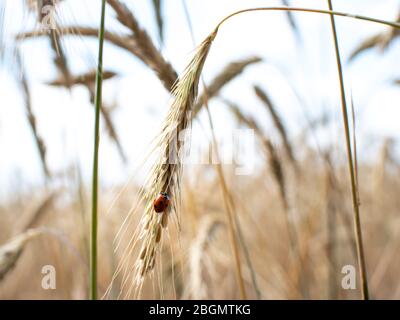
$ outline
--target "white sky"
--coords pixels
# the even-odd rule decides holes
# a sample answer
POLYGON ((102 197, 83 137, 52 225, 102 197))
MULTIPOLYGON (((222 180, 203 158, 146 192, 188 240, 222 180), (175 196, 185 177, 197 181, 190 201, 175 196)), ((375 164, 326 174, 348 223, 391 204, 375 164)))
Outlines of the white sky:
MULTIPOLYGON (((288 24, 284 13, 276 12, 246 13, 233 19, 222 27, 213 45, 204 69, 206 83, 228 63, 233 60, 255 55, 261 56, 265 62, 250 67, 223 90, 222 95, 238 103, 245 113, 254 115, 274 137, 271 121, 252 92, 252 84, 258 84, 266 90, 275 102, 294 136, 305 126, 304 109, 294 95, 292 85, 306 102, 308 112, 316 117, 325 107, 335 118, 334 125, 320 136, 321 140, 334 139, 341 143, 341 118, 336 66, 330 31, 329 17, 306 13, 295 13, 303 42, 297 42, 288 24)), ((153 73, 136 58, 125 52, 106 44, 104 66, 121 74, 117 79, 105 82, 104 99, 108 103, 116 102, 118 106, 112 115, 124 148, 130 159, 128 166, 123 166, 116 149, 103 129, 101 145, 100 164, 101 181, 107 185, 126 181, 127 177, 132 176, 138 159, 147 149, 149 141, 156 135, 168 105, 168 94, 153 73)), ((51 61, 52 53, 49 49, 47 39, 26 41, 22 47, 39 131, 46 143, 50 168, 53 173, 61 173, 76 162, 80 163, 86 179, 90 178, 92 161, 93 111, 86 89, 77 86, 71 92, 46 86, 44 82, 54 79, 56 71, 51 61)), ((376 49, 367 51, 351 64, 345 64, 346 88, 351 89, 358 117, 357 122, 360 151, 367 152, 376 141, 375 137, 382 138, 388 136, 399 138, 400 90, 389 83, 392 79, 400 76, 398 57, 399 45, 396 41, 383 55, 376 49)), ((23 99, 10 71, 13 61, 7 58, 0 69, 0 197, 5 197, 16 188, 29 188, 44 184, 38 154, 25 115, 23 99)), ((193 47, 182 6, 182 0, 164 1, 165 43, 164 54, 178 72, 182 71, 189 59, 193 47)), ((252 7, 281 5, 280 1, 242 0, 186 0, 190 11, 197 44, 209 33, 221 18, 238 9, 252 7)), ((366 15, 389 20, 395 20, 400 4, 399 0, 334 0, 335 10, 366 15)), ((336 18, 342 55, 344 60, 361 40, 385 28, 381 25, 344 18, 336 18)), ((63 42, 74 74, 84 72, 95 66, 97 48, 95 39, 69 38, 63 42)), ((98 26, 100 0, 66 0, 60 11, 60 19, 64 22, 98 26)), ((5 27, 6 47, 15 32, 32 29, 35 20, 22 11, 21 0, 0 0, 6 4, 5 27)), ((148 30, 157 43, 157 36, 151 1, 126 1, 144 28, 148 30)), ((218 137, 221 138, 237 126, 225 106, 216 99, 210 104, 218 137)), ((192 146, 202 145, 208 136, 207 122, 203 114, 194 125, 192 146)), ((326 0, 290 1, 298 7, 327 8, 326 0)), ((113 30, 123 30, 114 19, 112 10, 108 7, 107 26, 113 30)))

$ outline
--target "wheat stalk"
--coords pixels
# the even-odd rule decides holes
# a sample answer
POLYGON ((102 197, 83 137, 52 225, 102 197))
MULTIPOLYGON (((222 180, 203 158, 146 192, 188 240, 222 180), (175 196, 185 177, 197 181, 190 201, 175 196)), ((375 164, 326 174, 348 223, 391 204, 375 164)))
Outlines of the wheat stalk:
POLYGON ((15 237, 7 243, 0 246, 0 282, 4 278, 9 271, 12 270, 21 255, 23 250, 25 246, 30 240, 39 235, 43 232, 39 229, 30 229, 19 235, 15 237))
POLYGON ((190 248, 190 258, 189 262, 190 266, 189 288, 190 292, 190 296, 195 299, 205 299, 207 296, 207 288, 206 283, 204 283, 202 274, 203 272, 203 262, 206 250, 211 238, 218 228, 224 226, 224 222, 216 215, 207 215, 201 219, 198 225, 196 236, 190 248))
POLYGON ((90 281, 89 285, 90 293, 90 297, 93 301, 97 299, 97 250, 98 218, 98 173, 99 155, 100 133, 100 113, 102 102, 102 92, 103 70, 103 55, 104 41, 105 21, 106 1, 102 0, 100 19, 99 37, 98 44, 98 57, 96 79, 95 106, 94 132, 93 155, 92 189, 92 201, 91 224, 91 234, 90 257, 90 281))
MULTIPOLYGON (((347 156, 350 179, 353 207, 354 226, 357 249, 357 253, 360 277, 362 298, 365 300, 369 300, 369 293, 367 275, 365 258, 360 217, 359 207, 358 190, 355 159, 354 160, 352 151, 347 106, 344 85, 344 78, 342 68, 335 22, 334 15, 330 15, 331 26, 335 49, 335 53, 337 65, 340 86, 341 102, 343 119, 346 141, 347 156)), ((332 4, 331 0, 328 0, 329 9, 332 10, 332 4)))

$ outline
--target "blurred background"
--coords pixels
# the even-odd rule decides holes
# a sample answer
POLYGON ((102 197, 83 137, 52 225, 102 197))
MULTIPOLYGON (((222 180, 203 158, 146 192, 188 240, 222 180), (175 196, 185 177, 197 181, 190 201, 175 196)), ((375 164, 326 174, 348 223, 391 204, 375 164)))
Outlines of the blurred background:
MULTIPOLYGON (((224 172, 234 199, 241 232, 241 254, 247 291, 250 298, 273 299, 341 299, 358 297, 359 282, 356 290, 344 290, 341 286, 343 265, 357 265, 354 243, 352 213, 338 78, 329 15, 274 11, 249 13, 235 17, 223 25, 212 47, 203 71, 204 83, 210 88, 209 106, 219 147, 224 148, 238 128, 249 128, 256 133, 256 153, 248 155, 256 168, 247 176, 235 175, 235 164, 224 164, 224 172)), ((57 28, 50 32, 41 30, 39 7, 46 1, 0 0, 0 256, 0 299, 87 299, 91 165, 93 153, 94 83, 97 55, 96 29, 99 22, 100 0, 56 0, 55 21, 57 28), (57 287, 53 290, 43 290, 41 267, 52 264, 57 272, 57 287)), ((326 0, 293 1, 222 0, 140 1, 120 0, 138 23, 135 27, 125 25, 113 6, 107 6, 104 66, 105 78, 101 120, 100 171, 99 290, 104 293, 123 253, 113 250, 113 240, 126 215, 138 200, 138 190, 148 172, 148 164, 142 162, 168 110, 170 84, 184 69, 194 49, 213 29, 222 18, 237 10, 250 7, 291 5, 297 7, 328 9, 326 0)), ((398 161, 400 78, 398 31, 383 25, 340 17, 336 19, 348 101, 354 108, 354 131, 357 149, 359 192, 370 290, 373 298, 400 299, 400 283, 397 277, 399 261, 396 253, 400 244, 398 161)), ((144 287, 143 298, 166 298, 227 299, 238 298, 221 195, 213 165, 185 165, 182 192, 182 231, 172 230, 160 253, 163 263, 144 287)), ((392 21, 398 21, 400 5, 399 0, 333 0, 334 10, 392 21)), ((212 137, 206 111, 201 108, 192 125, 190 148, 200 153, 207 152, 212 137)), ((117 283, 110 298, 131 297, 117 283)), ((129 228, 135 231, 136 219, 129 228)))

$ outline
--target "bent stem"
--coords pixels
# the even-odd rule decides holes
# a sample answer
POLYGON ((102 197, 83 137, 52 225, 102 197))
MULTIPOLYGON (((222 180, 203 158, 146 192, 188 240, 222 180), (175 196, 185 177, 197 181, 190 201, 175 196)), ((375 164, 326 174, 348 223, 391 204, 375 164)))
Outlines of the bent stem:
POLYGON ((96 86, 95 109, 94 143, 93 162, 92 189, 92 206, 91 229, 90 261, 90 300, 97 300, 97 227, 98 221, 97 217, 98 193, 98 167, 99 145, 99 140, 100 112, 102 97, 102 81, 103 59, 104 30, 105 28, 105 8, 106 0, 102 0, 101 15, 99 34, 98 61, 98 65, 96 77, 96 86))
MULTIPOLYGON (((334 41, 335 50, 338 73, 340 85, 341 101, 344 126, 345 130, 348 164, 350 176, 354 217, 354 224, 356 240, 358 263, 359 267, 362 295, 362 299, 367 300, 369 299, 369 295, 365 259, 362 236, 359 208, 358 193, 356 177, 351 146, 351 142, 346 100, 342 67, 338 43, 338 39, 334 17, 331 13, 330 17, 332 33, 334 41)), ((332 1, 328 0, 329 9, 332 10, 332 1)))

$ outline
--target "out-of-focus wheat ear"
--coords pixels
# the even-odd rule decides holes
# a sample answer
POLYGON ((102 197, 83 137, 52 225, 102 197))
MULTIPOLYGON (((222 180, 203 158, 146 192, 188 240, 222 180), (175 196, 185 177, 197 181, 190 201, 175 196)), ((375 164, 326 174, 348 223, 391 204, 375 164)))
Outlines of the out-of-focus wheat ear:
MULTIPOLYGON (((95 85, 96 77, 96 70, 91 70, 91 71, 81 74, 74 76, 71 80, 71 86, 76 85, 80 85, 89 86, 93 87, 95 85)), ((68 84, 63 77, 59 77, 51 81, 45 83, 49 85, 57 87, 64 87, 68 88, 68 84)), ((103 81, 108 80, 118 75, 114 72, 109 70, 105 70, 103 73, 103 81)))
POLYGON ((50 177, 50 173, 47 162, 46 157, 46 147, 44 141, 40 135, 37 129, 36 118, 32 108, 31 98, 29 85, 26 77, 22 59, 20 53, 17 49, 15 53, 16 55, 16 60, 18 68, 18 73, 17 78, 23 90, 26 111, 27 113, 27 118, 32 131, 33 137, 35 141, 41 161, 43 171, 46 177, 50 177))
POLYGON ((231 111, 239 122, 245 125, 254 131, 256 135, 262 143, 273 175, 279 188, 282 201, 283 205, 286 211, 288 208, 288 201, 286 193, 286 185, 282 167, 281 162, 275 148, 272 143, 265 135, 263 131, 252 117, 243 114, 237 105, 234 103, 225 99, 223 100, 229 107, 231 111))
POLYGON ((294 168, 298 171, 298 167, 297 162, 294 155, 293 149, 288 137, 287 131, 279 114, 276 108, 266 93, 259 86, 255 85, 254 90, 257 96, 263 103, 266 107, 270 114, 272 118, 273 122, 281 137, 285 151, 288 157, 294 168))
MULTIPOLYGON (((145 31, 142 32, 147 35, 139 38, 131 34, 127 36, 118 34, 110 31, 104 31, 104 39, 118 47, 128 51, 137 57, 146 65, 155 72, 157 76, 167 90, 171 91, 177 78, 177 74, 169 62, 168 63, 156 48, 145 31)), ((72 26, 64 27, 60 26, 58 29, 60 35, 64 37, 67 36, 98 37, 99 30, 97 28, 80 26, 78 25, 70 25, 72 26)), ((19 41, 31 38, 46 36, 49 34, 45 31, 41 30, 35 30, 33 31, 23 32, 16 35, 16 40, 19 41)))
POLYGON ((361 205, 361 203, 359 191, 359 176, 358 155, 357 149, 356 128, 356 117, 354 105, 353 97, 351 94, 350 101, 350 107, 352 122, 351 121, 352 127, 352 133, 353 153, 354 168, 355 174, 355 181, 357 188, 356 187, 357 193, 357 197, 358 205, 361 205))
MULTIPOLYGON (((59 34, 63 36, 63 37, 68 36, 99 37, 98 36, 99 31, 98 28, 71 25, 66 27, 60 26, 58 28, 59 34)), ((118 47, 126 50, 134 54, 137 50, 136 46, 134 42, 130 36, 125 36, 119 35, 113 32, 105 31, 104 35, 104 39, 108 41, 118 47)), ((48 32, 45 30, 35 30, 18 33, 15 37, 17 41, 20 41, 32 38, 40 37, 44 36, 48 36, 48 32)))
POLYGON ((376 46, 382 41, 383 36, 384 35, 380 33, 372 36, 365 39, 353 50, 348 59, 351 61, 355 59, 358 55, 368 49, 374 48, 376 46))
POLYGON ((24 224, 21 229, 24 231, 31 229, 37 226, 41 219, 52 207, 55 200, 59 193, 60 192, 54 191, 46 195, 38 205, 29 215, 28 219, 24 224))
POLYGON ((166 61, 162 55, 156 48, 152 40, 148 34, 139 24, 132 12, 128 9, 126 5, 117 0, 106 0, 117 14, 117 20, 130 29, 133 33, 130 38, 130 42, 134 41, 134 47, 135 49, 133 53, 137 56, 147 65, 152 69, 153 69, 168 91, 171 91, 177 78, 177 74, 171 65, 166 61))
POLYGON ((199 222, 197 227, 196 236, 190 248, 189 255, 190 276, 189 277, 189 294, 191 299, 207 299, 207 289, 205 281, 203 281, 203 273, 204 259, 206 256, 205 250, 207 249, 207 245, 212 238, 214 233, 221 227, 224 226, 224 222, 216 215, 205 215, 199 222))
POLYGON ((5 244, 0 246, 0 281, 4 279, 4 278, 13 268, 16 264, 26 244, 32 239, 42 233, 42 231, 38 229, 31 229, 17 236, 5 244))
POLYGON ((164 40, 164 24, 163 20, 162 7, 163 3, 162 0, 152 0, 154 13, 155 15, 157 25, 158 29, 158 34, 160 39, 160 43, 163 44, 164 40))
MULTIPOLYGON (((400 30, 396 28, 391 28, 387 30, 374 35, 363 40, 352 52, 349 57, 349 61, 351 61, 357 57, 361 53, 369 49, 376 47, 380 48, 381 50, 385 50, 393 41, 395 39, 400 35, 400 30)), ((400 12, 397 18, 395 22, 400 22, 400 12)))
POLYGON ((259 57, 254 56, 250 57, 236 61, 231 62, 223 68, 219 74, 215 77, 207 87, 207 91, 203 93, 197 98, 193 113, 193 117, 194 119, 204 104, 205 99, 209 100, 218 94, 223 87, 242 73, 245 69, 247 67, 253 64, 261 62, 263 60, 259 57))
POLYGON ((53 59, 54 63, 58 70, 61 78, 61 75, 65 80, 67 88, 70 88, 71 86, 72 81, 72 77, 71 73, 69 69, 67 58, 61 43, 61 39, 56 30, 51 30, 51 32, 49 36, 51 45, 51 47, 55 55, 53 59))
POLYGON ((188 127, 191 120, 191 115, 198 90, 199 79, 206 59, 212 43, 216 35, 216 30, 205 39, 196 50, 192 59, 175 85, 173 90, 172 101, 168 114, 163 124, 158 143, 161 151, 160 157, 153 167, 147 184, 145 188, 144 200, 146 204, 146 208, 142 218, 141 229, 141 253, 136 262, 136 268, 135 281, 140 289, 145 277, 154 267, 157 253, 162 235, 162 229, 166 228, 171 217, 179 220, 178 214, 180 201, 182 166, 181 151, 185 144, 179 139, 180 135, 188 127), (170 198, 170 204, 164 212, 160 213, 155 212, 153 205, 153 201, 163 192, 167 193, 170 198))
MULTIPOLYGON (((331 30, 334 44, 337 68, 340 88, 341 104, 342 113, 345 136, 345 141, 348 166, 350 178, 351 191, 353 208, 353 215, 355 236, 357 247, 358 264, 361 288, 360 292, 363 300, 369 300, 369 296, 368 281, 364 249, 361 224, 358 193, 359 194, 356 178, 355 168, 352 150, 350 132, 350 128, 348 116, 348 110, 347 106, 342 65, 339 48, 339 44, 334 15, 330 13, 331 30)), ((333 10, 332 0, 327 0, 329 9, 333 10)))

